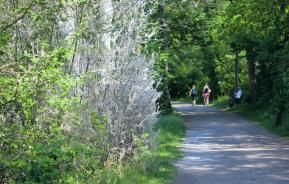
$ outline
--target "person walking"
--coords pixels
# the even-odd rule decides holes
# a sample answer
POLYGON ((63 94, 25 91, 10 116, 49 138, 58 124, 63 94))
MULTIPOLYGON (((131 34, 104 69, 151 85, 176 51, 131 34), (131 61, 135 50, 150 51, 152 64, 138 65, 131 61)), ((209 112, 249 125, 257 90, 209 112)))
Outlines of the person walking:
POLYGON ((193 83, 191 90, 190 89, 190 93, 192 100, 192 105, 196 105, 197 91, 197 90, 194 84, 193 83))
POLYGON ((203 89, 203 93, 204 105, 207 106, 208 106, 209 102, 209 98, 211 91, 211 90, 208 85, 207 83, 206 83, 203 89))
POLYGON ((236 104, 240 104, 241 102, 241 101, 243 94, 242 89, 239 87, 237 87, 234 93, 234 97, 236 104))

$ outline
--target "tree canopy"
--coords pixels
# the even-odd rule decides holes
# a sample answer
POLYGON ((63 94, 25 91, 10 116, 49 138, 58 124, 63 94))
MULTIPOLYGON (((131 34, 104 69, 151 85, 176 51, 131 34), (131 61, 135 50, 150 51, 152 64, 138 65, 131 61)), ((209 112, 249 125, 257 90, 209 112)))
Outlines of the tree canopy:
POLYGON ((156 0, 152 1, 142 0, 9 0, 0 0, 0 166, 0 183, 80 183, 97 179, 102 182, 100 174, 103 168, 127 162, 144 150, 152 149, 156 143, 155 137, 155 123, 159 113, 172 113, 171 98, 187 97, 194 83, 200 92, 206 82, 211 86, 213 99, 230 94, 231 89, 241 86, 245 93, 244 103, 263 110, 266 117, 274 120, 274 124, 289 132, 289 106, 287 102, 289 95, 289 6, 288 0, 156 0))

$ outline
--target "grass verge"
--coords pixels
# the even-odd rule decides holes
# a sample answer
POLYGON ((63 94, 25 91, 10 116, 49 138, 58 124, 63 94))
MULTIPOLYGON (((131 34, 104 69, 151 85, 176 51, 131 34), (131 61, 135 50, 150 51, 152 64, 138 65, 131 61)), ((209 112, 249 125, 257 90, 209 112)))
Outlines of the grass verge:
MULTIPOLYGON (((173 98, 172 101, 180 102, 185 103, 192 103, 192 101, 191 97, 182 97, 178 98, 173 98)), ((203 104, 203 98, 201 96, 197 96, 199 97, 196 97, 196 103, 199 104, 203 104)))
POLYGON ((277 135, 284 137, 289 138, 289 129, 288 125, 284 125, 276 126, 274 124, 274 119, 272 115, 267 112, 263 109, 257 109, 254 107, 250 105, 246 104, 240 104, 229 109, 228 106, 228 99, 227 97, 223 97, 218 99, 218 100, 214 102, 214 106, 220 109, 222 109, 228 111, 237 113, 246 118, 252 121, 258 125, 259 126, 264 128, 268 131, 277 135))
POLYGON ((175 114, 160 117, 158 122, 155 127, 155 128, 159 133, 156 139, 157 143, 156 149, 152 151, 147 148, 142 148, 141 152, 141 156, 132 161, 129 165, 123 166, 119 166, 112 170, 104 170, 102 174, 102 183, 125 184, 165 184, 171 182, 176 173, 176 169, 174 165, 175 161, 183 155, 178 148, 185 134, 185 127, 183 123, 183 119, 175 114))
POLYGON ((191 103, 192 101, 191 97, 182 97, 180 98, 176 98, 172 99, 172 101, 176 101, 186 103, 191 103))

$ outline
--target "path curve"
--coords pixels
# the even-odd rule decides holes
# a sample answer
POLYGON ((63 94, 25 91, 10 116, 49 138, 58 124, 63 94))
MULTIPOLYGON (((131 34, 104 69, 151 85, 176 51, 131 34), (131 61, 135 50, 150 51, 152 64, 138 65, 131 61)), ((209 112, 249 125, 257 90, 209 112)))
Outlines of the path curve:
POLYGON ((197 106, 193 107, 189 104, 174 103, 173 105, 177 110, 184 117, 187 128, 187 133, 181 148, 185 156, 176 163, 178 173, 173 183, 176 184, 289 184, 289 141, 269 133, 263 129, 234 113, 224 112, 213 107, 209 107, 197 106))

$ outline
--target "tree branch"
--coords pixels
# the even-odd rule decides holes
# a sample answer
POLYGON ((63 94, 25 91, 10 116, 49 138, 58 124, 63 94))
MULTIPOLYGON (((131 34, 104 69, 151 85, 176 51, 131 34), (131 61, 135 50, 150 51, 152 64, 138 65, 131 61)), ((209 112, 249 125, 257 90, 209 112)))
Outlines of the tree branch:
POLYGON ((18 17, 13 21, 11 23, 4 26, 1 26, 0 29, 0 33, 4 32, 5 31, 14 25, 19 21, 24 18, 26 14, 27 14, 29 9, 33 6, 34 1, 32 1, 30 5, 26 8, 25 7, 25 12, 20 16, 18 17))

